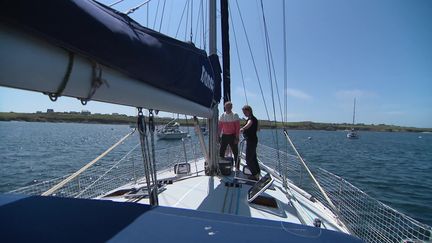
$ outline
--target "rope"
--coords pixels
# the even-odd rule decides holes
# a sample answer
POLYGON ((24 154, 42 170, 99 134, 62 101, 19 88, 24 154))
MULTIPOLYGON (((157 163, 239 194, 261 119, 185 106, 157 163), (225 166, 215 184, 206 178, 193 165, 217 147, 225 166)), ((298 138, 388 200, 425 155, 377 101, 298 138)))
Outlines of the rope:
POLYGON ((148 0, 140 4, 135 7, 132 8, 128 10, 125 14, 128 15, 134 12, 140 8, 144 5, 150 2, 152 0, 148 0))
POLYGON ((113 7, 113 6, 118 4, 119 3, 125 1, 123 0, 119 0, 107 6, 112 7, 113 7))
MULTIPOLYGON (((240 72, 242 80, 243 89, 246 102, 246 104, 249 104, 248 101, 246 92, 245 83, 244 77, 243 70, 241 63, 241 59, 240 58, 238 44, 236 34, 235 26, 233 21, 232 18, 231 14, 229 14, 230 19, 233 30, 234 37, 236 50, 238 62, 239 64, 240 72)), ((229 12, 231 12, 229 5, 228 4, 229 12)))
POLYGON ((238 6, 238 1, 236 0, 236 4, 237 8, 241 21, 244 33, 245 34, 249 50, 254 68, 255 73, 256 75, 260 90, 267 116, 268 120, 271 120, 270 117, 267 107, 264 95, 257 68, 255 60, 253 56, 252 50, 251 46, 250 41, 247 34, 244 22, 240 9, 239 4, 238 6))
POLYGON ((162 9, 161 17, 159 29, 159 33, 161 30, 161 29, 163 21, 164 14, 166 2, 166 0, 164 0, 163 6, 162 9))
MULTIPOLYGON (((284 67, 284 115, 283 119, 284 129, 286 129, 286 126, 288 121, 287 98, 287 88, 288 84, 287 79, 287 53, 286 26, 286 15, 285 0, 282 0, 283 10, 282 8, 283 16, 283 47, 284 67)), ((283 176, 283 180, 284 186, 287 186, 287 168, 288 167, 284 166, 283 176)), ((285 149, 288 154, 288 143, 285 143, 285 149)))
POLYGON ((191 5, 190 3, 191 9, 191 18, 190 33, 190 42, 192 42, 193 36, 193 0, 191 0, 191 5))
POLYGON ((155 29, 156 22, 159 10, 159 6, 160 2, 159 0, 157 4, 156 12, 153 25, 152 29, 155 29))
POLYGON ((106 84, 108 88, 109 87, 108 83, 102 77, 103 72, 102 67, 101 65, 96 62, 93 62, 92 69, 92 80, 91 87, 88 94, 86 98, 80 98, 82 105, 86 105, 88 101, 92 98, 98 88, 103 84, 106 84))
MULTIPOLYGON (((207 15, 208 11, 204 11, 203 9, 202 14, 203 31, 203 45, 204 43, 203 49, 206 50, 207 41, 206 40, 206 28, 205 23, 208 23, 205 20, 207 19, 207 15)), ((204 9, 208 9, 208 1, 205 2, 205 7, 203 6, 204 9)))
POLYGON ((202 1, 200 1, 199 10, 197 17, 196 28, 195 26, 196 31, 195 32, 197 33, 194 38, 194 43, 198 42, 196 40, 199 35, 198 34, 198 27, 201 19, 200 18, 201 13, 202 9, 202 1))
POLYGON ((180 30, 180 28, 183 18, 186 8, 188 2, 186 2, 184 7, 182 13, 179 23, 175 36, 175 38, 177 38, 179 30, 180 30))
POLYGON ((52 188, 41 194, 43 196, 48 196, 52 194, 57 190, 62 187, 67 183, 71 181, 98 161, 105 156, 121 143, 128 137, 135 132, 135 128, 133 131, 129 133, 108 149, 92 161, 77 171, 67 178, 56 185, 52 187, 52 188))
POLYGON ((73 52, 68 52, 68 57, 69 57, 68 61, 68 65, 64 76, 62 82, 55 93, 48 93, 48 96, 50 100, 54 102, 55 101, 61 96, 69 80, 70 76, 72 72, 74 61, 74 56, 73 52))
POLYGON ((285 138, 286 136, 287 140, 291 146, 304 167, 315 184, 318 188, 320 192, 321 192, 325 199, 329 204, 335 211, 333 212, 339 212, 339 211, 328 196, 314 176, 306 164, 302 157, 297 150, 295 146, 292 142, 286 130, 284 130, 285 138))
MULTIPOLYGON (((281 171, 281 163, 279 153, 279 142, 277 132, 277 121, 275 104, 274 97, 273 82, 271 65, 272 63, 271 51, 270 42, 267 26, 266 20, 264 12, 264 7, 263 2, 262 0, 260 1, 261 5, 261 9, 264 28, 265 36, 266 54, 268 62, 267 63, 268 65, 269 77, 271 92, 271 96, 272 104, 274 119, 274 124, 276 129, 274 133, 275 134, 274 136, 276 144, 277 152, 278 170, 281 171)), ((273 69, 274 71, 274 67, 273 65, 273 69)))
MULTIPOLYGON (((283 44, 284 62, 284 92, 287 92, 287 49, 286 44, 287 46, 286 33, 286 15, 285 4, 285 0, 282 0, 283 6, 283 44)), ((285 94, 284 97, 284 106, 285 116, 284 121, 287 122, 287 94, 285 94)))
POLYGON ((78 194, 74 197, 77 198, 80 196, 94 185, 99 181, 113 169, 117 167, 120 163, 136 149, 140 144, 138 143, 129 151, 117 162, 114 164, 104 173, 97 179, 89 185, 83 190, 78 194))
POLYGON ((155 152, 154 133, 155 129, 154 120, 153 110, 151 108, 149 111, 149 126, 151 143, 152 161, 151 161, 153 176, 153 188, 152 193, 153 191, 153 197, 154 203, 151 204, 153 205, 158 205, 158 192, 157 173, 156 163, 155 152))
POLYGON ((189 12, 190 0, 187 0, 187 9, 185 21, 186 25, 185 24, 184 38, 185 42, 187 40, 187 36, 189 21, 188 22, 189 18, 189 12))

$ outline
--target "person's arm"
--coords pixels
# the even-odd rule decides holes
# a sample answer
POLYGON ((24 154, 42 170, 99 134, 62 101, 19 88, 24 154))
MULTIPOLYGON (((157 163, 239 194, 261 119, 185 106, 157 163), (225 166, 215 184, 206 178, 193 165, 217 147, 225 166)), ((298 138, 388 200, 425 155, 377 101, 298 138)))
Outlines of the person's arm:
POLYGON ((242 132, 246 129, 250 128, 251 127, 253 123, 252 119, 248 120, 248 121, 245 126, 240 129, 241 133, 242 132))

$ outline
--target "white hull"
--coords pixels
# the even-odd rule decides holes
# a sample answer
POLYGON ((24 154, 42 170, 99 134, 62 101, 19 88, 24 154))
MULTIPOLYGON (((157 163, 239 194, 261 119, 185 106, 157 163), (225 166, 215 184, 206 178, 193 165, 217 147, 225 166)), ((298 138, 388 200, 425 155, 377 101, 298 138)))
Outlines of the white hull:
POLYGON ((160 139, 173 140, 178 140, 184 138, 185 138, 189 135, 188 134, 187 132, 176 132, 174 133, 157 133, 157 137, 160 139))
POLYGON ((357 133, 355 132, 350 132, 347 134, 347 138, 352 139, 358 139, 359 137, 357 133))

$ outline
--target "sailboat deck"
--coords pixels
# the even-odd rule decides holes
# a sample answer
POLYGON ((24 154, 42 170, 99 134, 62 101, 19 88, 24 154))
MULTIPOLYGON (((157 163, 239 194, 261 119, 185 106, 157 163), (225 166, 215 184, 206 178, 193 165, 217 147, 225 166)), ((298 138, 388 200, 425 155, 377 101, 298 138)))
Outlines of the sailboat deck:
MULTIPOLYGON (((234 172, 229 176, 206 176, 204 172, 204 160, 195 163, 191 163, 191 173, 182 177, 175 175, 173 170, 169 170, 161 171, 158 175, 159 181, 171 181, 163 186, 158 195, 159 205, 163 206, 234 215, 248 217, 310 225, 311 227, 315 218, 319 218, 322 222, 322 227, 325 228, 345 232, 345 230, 336 223, 336 219, 331 212, 320 203, 316 201, 314 202, 305 197, 298 191, 293 190, 291 196, 289 197, 280 180, 275 179, 273 183, 266 191, 260 195, 267 199, 271 199, 277 205, 267 206, 247 202, 247 193, 254 183, 246 180, 238 179, 234 178, 234 172)), ((136 198, 125 195, 117 195, 115 191, 107 194, 102 199, 122 202, 125 201, 132 201, 144 204, 149 204, 149 197, 140 197, 136 198)), ((141 188, 146 184, 140 181, 137 185, 133 183, 117 189, 116 191, 123 191, 129 188, 141 188)), ((262 176, 266 173, 263 170, 262 176)))

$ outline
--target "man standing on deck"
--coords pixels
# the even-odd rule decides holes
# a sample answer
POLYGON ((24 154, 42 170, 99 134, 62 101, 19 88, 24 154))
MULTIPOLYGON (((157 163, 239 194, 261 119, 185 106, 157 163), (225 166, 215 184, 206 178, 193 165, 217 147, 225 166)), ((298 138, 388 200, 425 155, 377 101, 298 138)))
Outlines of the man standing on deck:
POLYGON ((225 111, 220 117, 218 127, 218 133, 221 137, 220 148, 220 152, 219 154, 221 158, 225 157, 225 152, 228 144, 229 145, 233 153, 236 166, 237 170, 239 170, 239 164, 237 164, 238 151, 238 147, 240 128, 240 120, 237 114, 232 112, 232 103, 228 100, 224 105, 225 111))

